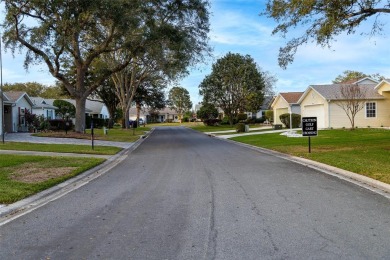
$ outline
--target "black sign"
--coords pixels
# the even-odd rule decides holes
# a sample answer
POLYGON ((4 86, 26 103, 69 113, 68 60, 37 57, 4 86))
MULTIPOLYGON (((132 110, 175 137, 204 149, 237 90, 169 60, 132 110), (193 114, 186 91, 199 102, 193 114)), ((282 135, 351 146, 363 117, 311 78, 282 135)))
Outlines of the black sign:
POLYGON ((317 117, 303 117, 302 120, 302 136, 316 136, 318 135, 317 130, 317 117))

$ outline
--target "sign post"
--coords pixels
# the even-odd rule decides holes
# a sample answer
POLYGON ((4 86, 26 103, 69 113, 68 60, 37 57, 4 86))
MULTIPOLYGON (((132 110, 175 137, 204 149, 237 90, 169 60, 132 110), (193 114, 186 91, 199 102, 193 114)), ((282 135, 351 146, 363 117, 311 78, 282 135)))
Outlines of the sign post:
POLYGON ((311 141, 310 137, 312 136, 316 136, 318 135, 317 126, 317 117, 303 117, 302 120, 302 136, 308 136, 309 138, 309 153, 311 153, 311 141))

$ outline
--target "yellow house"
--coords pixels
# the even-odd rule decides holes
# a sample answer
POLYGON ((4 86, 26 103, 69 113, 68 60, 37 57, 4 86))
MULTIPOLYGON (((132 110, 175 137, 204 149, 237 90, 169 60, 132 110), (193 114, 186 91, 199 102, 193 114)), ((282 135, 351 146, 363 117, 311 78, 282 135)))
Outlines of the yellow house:
POLYGON ((317 128, 334 128, 351 127, 351 122, 346 113, 341 106, 346 104, 347 100, 346 96, 342 94, 342 89, 355 86, 359 86, 362 93, 364 93, 363 98, 358 100, 362 109, 355 115, 355 127, 373 127, 390 126, 390 80, 384 80, 379 83, 377 81, 366 78, 350 84, 310 85, 298 101, 301 107, 301 117, 317 117, 317 128))
POLYGON ((272 111, 273 109, 274 118, 273 123, 276 124, 282 124, 279 117, 280 115, 291 112, 296 114, 300 114, 301 112, 300 106, 298 103, 298 101, 304 92, 288 92, 284 93, 279 93, 273 101, 271 105, 272 111))

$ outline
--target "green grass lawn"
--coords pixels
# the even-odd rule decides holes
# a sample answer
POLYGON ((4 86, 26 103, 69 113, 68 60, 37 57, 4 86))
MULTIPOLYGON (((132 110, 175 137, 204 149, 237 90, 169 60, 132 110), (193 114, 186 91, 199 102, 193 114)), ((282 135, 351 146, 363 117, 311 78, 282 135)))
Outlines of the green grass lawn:
POLYGON ((0 150, 9 150, 28 151, 51 152, 73 153, 88 154, 111 155, 116 154, 123 149, 118 147, 104 146, 95 146, 93 151, 91 145, 82 145, 60 144, 41 144, 37 143, 15 142, 5 142, 4 144, 0 143, 0 150))
MULTIPOLYGON (((103 128, 99 129, 98 128, 94 129, 94 139, 97 140, 107 141, 124 142, 134 142, 138 140, 141 136, 145 134, 146 131, 150 131, 151 127, 148 126, 144 127, 142 126, 134 129, 130 129, 114 128, 108 129, 108 134, 105 136, 103 128)), ((45 133, 45 132, 33 134, 34 136, 47 137, 68 138, 91 139, 91 130, 87 129, 85 134, 77 133, 69 130, 67 134, 63 131, 49 132, 45 133)))
POLYGON ((390 183, 390 131, 383 129, 369 129, 343 130, 327 130, 319 131, 318 137, 311 137, 311 153, 308 152, 308 137, 298 138, 286 137, 279 134, 270 134, 246 136, 231 138, 233 140, 301 157, 324 163, 330 165, 373 178, 386 183, 390 183))
POLYGON ((58 184, 104 162, 104 159, 88 158, 55 157, 37 156, 11 155, 6 155, 2 154, 0 162, 0 204, 9 204, 17 201, 58 184))

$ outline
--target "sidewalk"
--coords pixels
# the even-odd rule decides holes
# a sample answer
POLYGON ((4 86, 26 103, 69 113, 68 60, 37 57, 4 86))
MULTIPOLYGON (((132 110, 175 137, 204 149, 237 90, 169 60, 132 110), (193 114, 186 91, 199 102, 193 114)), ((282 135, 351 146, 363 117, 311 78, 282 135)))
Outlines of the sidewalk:
MULTIPOLYGON (((32 136, 31 133, 7 133, 5 136, 5 141, 10 142, 27 142, 32 143, 55 144, 64 144, 85 145, 91 145, 91 140, 84 139, 64 138, 58 138, 42 137, 32 136)), ((111 146, 123 148, 129 148, 134 143, 128 142, 116 142, 108 141, 94 140, 94 145, 101 146, 111 146)))
MULTIPOLYGON (((222 131, 218 132, 211 132, 205 133, 215 137, 223 139, 228 139, 234 137, 244 136, 253 135, 257 135, 273 133, 278 133, 289 132, 290 130, 291 129, 273 130, 270 127, 270 130, 268 131, 251 132, 245 133, 239 133, 228 135, 216 135, 214 134, 220 133, 224 133, 235 132, 235 130, 222 131)), ((253 128, 249 130, 252 131, 257 130, 268 129, 266 128, 253 128)), ((302 130, 299 128, 294 128, 293 131, 302 130)))

